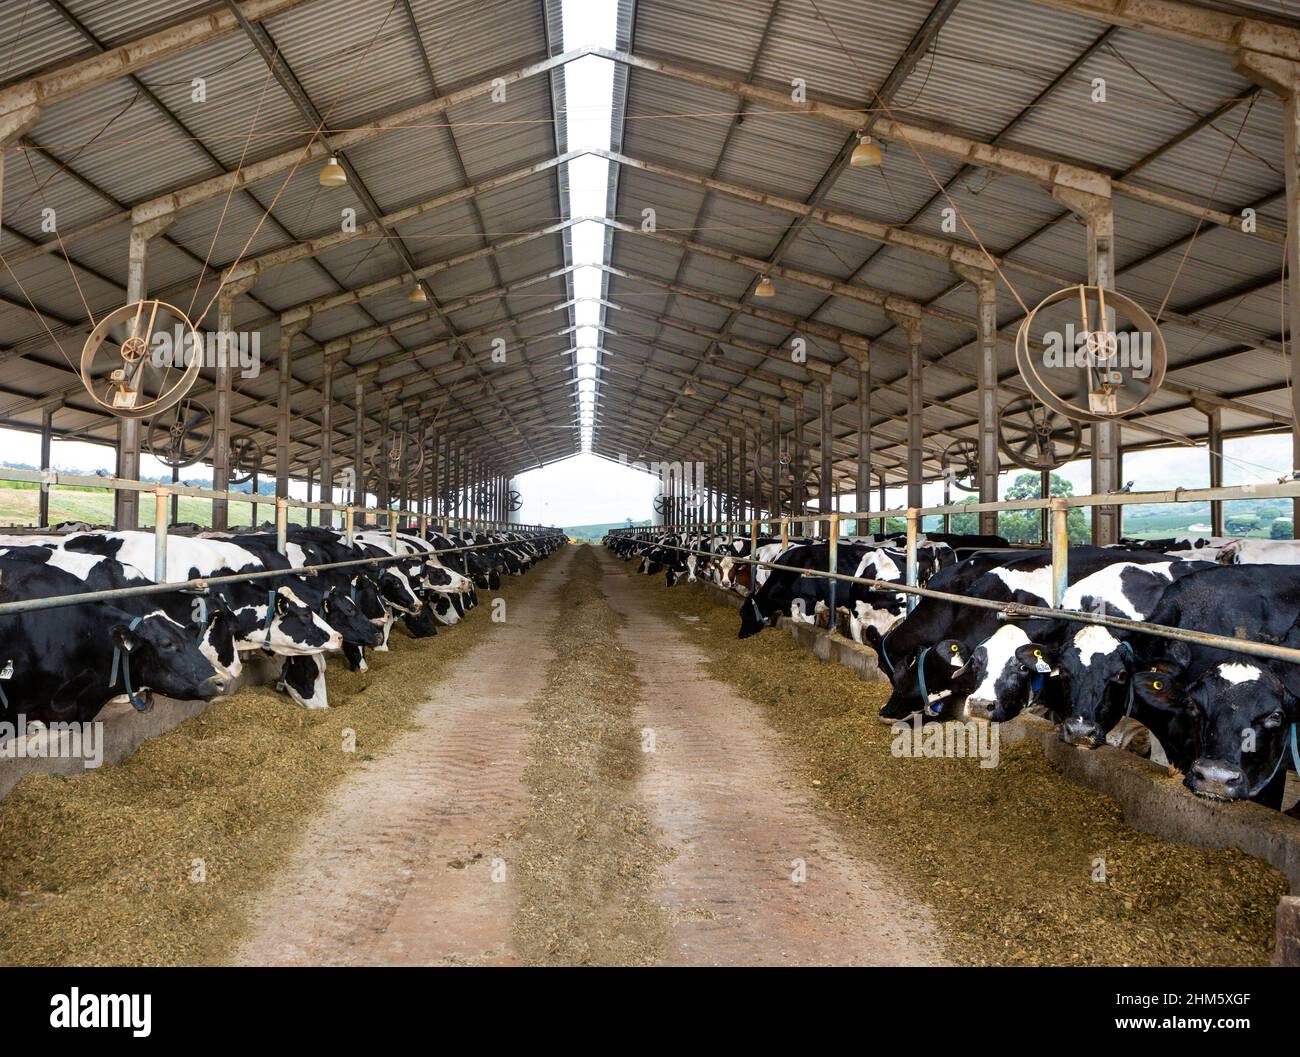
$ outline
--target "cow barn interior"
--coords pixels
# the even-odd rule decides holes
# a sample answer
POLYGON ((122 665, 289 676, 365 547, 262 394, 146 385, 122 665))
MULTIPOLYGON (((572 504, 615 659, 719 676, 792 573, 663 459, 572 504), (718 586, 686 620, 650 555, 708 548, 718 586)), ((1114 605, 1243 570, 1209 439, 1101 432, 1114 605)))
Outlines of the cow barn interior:
POLYGON ((37 441, 35 466, 6 452, 1 472, 0 678, 0 965, 1037 965, 1276 966, 1300 964, 1300 369, 1288 346, 1300 326, 1300 13, 1276 0, 372 0, 15 0, 0 7, 0 423, 9 451, 37 441), (656 480, 646 505, 585 539, 540 515, 538 488, 583 489, 581 458, 656 480), (126 846, 112 802, 169 802, 126 846), (124 907, 122 895, 170 885, 184 892, 166 904, 124 907), (33 811, 68 819, 68 833, 22 836, 33 811), (103 454, 98 472, 59 467, 72 444, 103 454), (86 899, 105 907, 95 930, 75 924, 86 899))

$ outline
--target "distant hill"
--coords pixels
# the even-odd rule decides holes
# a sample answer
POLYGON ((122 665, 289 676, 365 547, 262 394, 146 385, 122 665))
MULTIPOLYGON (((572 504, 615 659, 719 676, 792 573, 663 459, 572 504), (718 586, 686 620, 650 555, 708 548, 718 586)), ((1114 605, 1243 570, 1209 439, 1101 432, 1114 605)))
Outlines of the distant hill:
MULTIPOLYGON (((571 526, 565 526, 563 530, 574 539, 598 541, 611 529, 628 527, 626 520, 625 521, 606 523, 571 526)), ((632 527, 645 527, 651 525, 649 520, 634 522, 632 527)))

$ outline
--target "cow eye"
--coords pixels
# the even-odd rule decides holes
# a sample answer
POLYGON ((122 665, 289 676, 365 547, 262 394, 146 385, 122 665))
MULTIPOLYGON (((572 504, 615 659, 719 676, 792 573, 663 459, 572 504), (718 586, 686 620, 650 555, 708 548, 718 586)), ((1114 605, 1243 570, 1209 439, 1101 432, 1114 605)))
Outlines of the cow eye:
POLYGON ((1263 719, 1263 724, 1266 728, 1273 729, 1279 728, 1283 724, 1284 717, 1281 710, 1277 710, 1263 719))

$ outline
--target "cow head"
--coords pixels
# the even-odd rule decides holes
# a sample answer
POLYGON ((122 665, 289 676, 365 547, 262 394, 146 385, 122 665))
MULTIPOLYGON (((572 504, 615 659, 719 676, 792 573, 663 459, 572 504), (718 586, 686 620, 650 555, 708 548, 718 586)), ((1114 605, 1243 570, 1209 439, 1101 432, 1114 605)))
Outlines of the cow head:
POLYGON ((182 700, 208 699, 222 693, 230 682, 229 677, 219 672, 200 650, 189 630, 159 610, 137 619, 126 617, 126 622, 111 625, 110 632, 114 647, 128 658, 135 689, 147 689, 182 700))
POLYGON ((1295 691, 1300 689, 1300 674, 1289 665, 1281 680, 1266 668, 1245 660, 1219 663, 1184 688, 1175 674, 1161 680, 1153 673, 1142 681, 1148 693, 1167 693, 1172 706, 1182 703, 1195 727, 1199 752, 1183 781, 1197 795, 1213 799, 1234 800, 1258 798, 1285 767, 1285 755, 1290 752, 1292 728, 1299 718, 1295 691), (1168 683, 1156 691, 1155 682, 1168 683))
POLYGON ((286 657, 281 671, 279 686, 299 705, 310 710, 328 709, 328 700, 325 675, 325 658, 320 654, 286 657))
POLYGON ((380 568, 376 581, 385 603, 398 613, 411 614, 418 612, 422 604, 406 573, 402 568, 393 565, 380 568))
POLYGON ((343 642, 363 646, 373 646, 379 644, 381 633, 352 598, 350 586, 336 585, 323 597, 321 614, 329 626, 340 634, 343 642))
POLYGON ((717 582, 721 586, 728 589, 732 587, 732 573, 736 563, 732 557, 728 555, 721 558, 717 566, 718 572, 717 582))
POLYGON ((849 611, 849 627, 851 639, 860 644, 870 644, 877 641, 906 616, 906 596, 901 593, 887 592, 863 588, 855 584, 850 594, 849 611))
POLYGON ((473 583, 467 576, 446 567, 436 560, 431 559, 425 562, 424 573, 424 585, 427 589, 440 593, 463 593, 473 590, 473 583))
POLYGON ((265 618, 270 621, 270 633, 265 640, 265 645, 271 652, 290 656, 342 648, 342 637, 286 585, 277 589, 273 597, 273 611, 265 618))
POLYGON ((198 648, 218 672, 233 680, 242 673, 242 659, 235 643, 238 637, 236 617, 220 599, 204 600, 209 616, 207 622, 199 636, 198 648))
POLYGON ((382 626, 385 620, 387 613, 378 585, 370 576, 362 573, 353 575, 350 582, 349 595, 357 605, 361 612, 371 623, 382 626))
POLYGON ((948 639, 923 650, 895 667, 892 677, 892 691, 890 697, 879 713, 880 719, 890 722, 906 718, 919 710, 934 717, 942 712, 946 703, 954 696, 953 683, 954 675, 966 664, 968 657, 964 646, 958 640, 948 639))
POLYGON ((1017 624, 1006 624, 974 649, 968 662, 954 682, 959 690, 967 690, 966 704, 971 715, 997 722, 1003 722, 1012 718, 1022 710, 1052 671, 1052 665, 1044 647, 1031 641, 1025 630, 1017 624))
POLYGON ((1087 625, 1075 631, 1060 654, 1059 671, 1065 689, 1066 711, 1059 733, 1061 740, 1080 747, 1095 748, 1105 744, 1106 734, 1127 714, 1131 714, 1135 706, 1133 676, 1136 665, 1131 646, 1100 625, 1087 625))
POLYGON ((741 626, 738 637, 743 639, 758 633, 769 623, 767 616, 763 613, 753 593, 743 601, 740 611, 741 619, 741 626))

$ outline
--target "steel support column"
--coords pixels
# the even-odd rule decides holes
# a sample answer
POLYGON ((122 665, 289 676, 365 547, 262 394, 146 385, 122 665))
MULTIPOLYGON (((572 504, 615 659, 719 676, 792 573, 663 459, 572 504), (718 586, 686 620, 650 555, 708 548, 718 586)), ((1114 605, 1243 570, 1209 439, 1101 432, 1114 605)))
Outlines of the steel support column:
MULTIPOLYGON (((1110 198, 1058 186, 1052 191, 1055 198, 1087 222, 1088 284, 1110 290, 1114 290, 1114 212, 1110 198)), ((1120 427, 1118 422, 1103 422, 1090 425, 1091 451, 1091 490, 1094 495, 1117 491, 1120 485, 1122 455, 1120 427)), ((1116 544, 1120 534, 1120 509, 1117 505, 1092 507, 1092 534, 1094 545, 1116 544)), ((1112 316, 1105 325, 1113 329, 1113 314, 1108 310, 1112 316)))
POLYGON ((772 443, 771 462, 771 514, 773 518, 779 518, 782 512, 781 499, 781 435, 779 405, 772 409, 771 438, 772 443))
MULTIPOLYGON (((998 501, 999 465, 997 383, 998 368, 997 355, 997 293, 995 273, 988 269, 973 268, 957 265, 953 270, 976 289, 979 336, 977 371, 977 426, 978 494, 981 504, 998 501)), ((997 534, 997 511, 986 511, 979 514, 979 533, 992 535, 997 534)))
MULTIPOLYGON (((235 298, 249 289, 250 282, 224 284, 218 297, 217 330, 217 362, 215 366, 215 387, 212 461, 214 491, 229 490, 231 430, 230 426, 233 389, 233 367, 231 361, 233 331, 233 306, 235 298)), ((214 499, 212 505, 212 528, 218 532, 229 528, 229 505, 226 499, 214 499)))
MULTIPOLYGON (((1206 408, 1208 443, 1209 471, 1209 487, 1214 488, 1223 487, 1223 462, 1222 458, 1223 444, 1222 419, 1221 408, 1206 408)), ((1211 535, 1218 537, 1225 536, 1223 500, 1215 500, 1210 502, 1211 512, 1211 535)))
POLYGON ((734 456, 733 438, 729 434, 725 439, 724 453, 725 465, 723 480, 722 520, 730 521, 733 517, 732 512, 735 493, 733 470, 734 456))
MULTIPOLYGON (((871 503, 871 476, 872 442, 870 429, 871 409, 871 364, 868 356, 858 361, 858 386, 857 403, 858 417, 856 485, 855 503, 858 511, 867 511, 871 503)), ((870 533, 870 525, 855 524, 855 534, 865 535, 870 533)))
POLYGON ((737 496, 738 509, 737 518, 742 521, 748 519, 748 495, 747 480, 749 463, 748 456, 748 430, 742 430, 738 439, 737 496))
MULTIPOLYGON (((353 495, 351 505, 359 507, 367 505, 365 480, 366 476, 364 462, 365 440, 365 399, 366 379, 369 373, 359 370, 354 373, 354 424, 352 469, 353 473, 353 495)), ((364 515, 360 515, 362 526, 365 523, 364 515)))
MULTIPOLYGON (((415 509, 421 514, 425 514, 426 486, 426 477, 427 467, 422 464, 416 476, 415 497, 415 509)), ((427 424, 421 415, 417 418, 416 435, 416 442, 417 446, 414 458, 418 461, 421 456, 427 454, 427 424)))
MULTIPOLYGON (((47 471, 51 468, 52 446, 52 419, 57 405, 49 404, 42 409, 41 421, 40 466, 43 471, 47 471)), ((38 526, 49 527, 49 484, 41 484, 38 502, 38 526)))
POLYGON ((276 450, 276 497, 289 498, 289 452, 291 436, 291 409, 290 400, 292 345, 294 338, 305 326, 301 323, 282 324, 280 328, 279 345, 276 450))
MULTIPOLYGON (((147 288, 147 261, 149 242, 171 226, 172 219, 150 221, 133 227, 129 235, 126 303, 131 304, 145 299, 147 288)), ((142 427, 142 419, 120 418, 118 424, 118 450, 117 473, 119 477, 135 480, 139 480, 142 427)), ((139 492, 123 490, 115 492, 114 509, 114 524, 120 530, 137 529, 139 522, 139 492)))
MULTIPOLYGON (((836 500, 833 478, 833 375, 820 382, 820 430, 819 443, 820 465, 819 507, 821 512, 827 515, 835 510, 836 500)), ((823 538, 829 538, 832 523, 828 516, 821 521, 820 530, 823 538)))
MULTIPOLYGON (((793 473, 792 496, 792 515, 801 519, 806 511, 806 498, 805 484, 807 472, 805 468, 804 433, 804 404, 802 392, 795 395, 794 404, 794 421, 790 457, 790 463, 793 473)), ((803 530, 801 522, 800 527, 801 535, 803 530)))
POLYGON ((908 388, 908 447, 907 470, 907 506, 919 508, 922 504, 923 450, 924 439, 923 420, 922 352, 922 328, 919 320, 909 319, 905 324, 909 353, 908 388))
MULTIPOLYGON (((321 447, 319 482, 319 494, 321 503, 333 502, 334 384, 335 357, 325 356, 322 366, 321 447)), ((320 522, 323 526, 332 528, 335 524, 334 511, 322 510, 320 522)))

